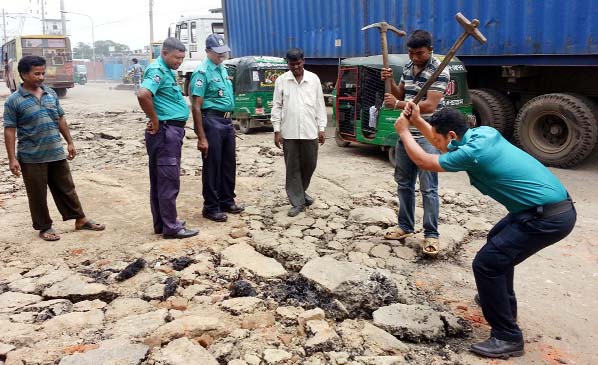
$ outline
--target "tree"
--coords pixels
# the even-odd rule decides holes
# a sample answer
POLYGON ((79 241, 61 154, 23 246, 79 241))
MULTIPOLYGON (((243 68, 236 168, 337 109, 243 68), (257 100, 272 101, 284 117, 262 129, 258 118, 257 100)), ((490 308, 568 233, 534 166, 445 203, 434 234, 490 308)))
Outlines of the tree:
POLYGON ((81 42, 79 42, 73 49, 73 58, 78 59, 91 59, 92 57, 92 51, 91 46, 85 43, 81 42))
POLYGON ((111 40, 102 40, 95 42, 95 51, 96 57, 101 56, 109 56, 113 53, 125 53, 130 51, 129 46, 115 42, 111 40), (110 47, 114 47, 111 52, 110 47))

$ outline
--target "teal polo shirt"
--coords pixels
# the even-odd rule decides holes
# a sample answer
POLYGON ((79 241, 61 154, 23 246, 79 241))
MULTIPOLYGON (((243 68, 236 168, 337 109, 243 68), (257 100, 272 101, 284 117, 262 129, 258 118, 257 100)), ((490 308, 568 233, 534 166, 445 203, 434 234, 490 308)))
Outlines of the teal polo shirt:
POLYGON ((151 64, 146 69, 141 87, 150 91, 153 95, 153 103, 155 111, 160 121, 172 120, 177 121, 187 121, 189 114, 189 109, 176 79, 174 72, 166 65, 161 56, 151 64))
POLYGON ((514 146, 501 136, 497 129, 485 126, 468 130, 460 141, 452 140, 448 146, 449 152, 439 156, 439 163, 444 170, 452 172, 461 171, 467 171, 471 184, 482 193, 491 197, 506 207, 509 212, 515 213, 538 206, 559 202, 567 198, 567 191, 560 181, 547 168, 534 158, 525 152, 514 146))
POLYGON ((202 109, 212 109, 224 112, 232 112, 234 108, 234 96, 232 82, 229 80, 227 71, 223 64, 217 65, 212 62, 208 57, 192 72, 191 85, 192 88, 191 95, 202 97, 203 99, 202 109))

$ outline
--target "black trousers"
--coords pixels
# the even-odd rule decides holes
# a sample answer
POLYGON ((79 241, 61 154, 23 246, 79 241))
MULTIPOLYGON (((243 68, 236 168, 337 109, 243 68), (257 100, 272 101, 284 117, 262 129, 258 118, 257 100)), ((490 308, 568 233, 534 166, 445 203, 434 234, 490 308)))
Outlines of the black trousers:
POLYGON ((202 173, 202 193, 204 200, 204 211, 211 213, 220 212, 223 208, 231 206, 235 203, 234 198, 236 197, 235 193, 236 167, 236 149, 235 132, 231 119, 208 114, 203 114, 202 120, 204 130, 209 144, 207 158, 202 158, 203 162, 202 173))
POLYGON ((523 340, 523 335, 515 320, 517 316, 517 302, 513 287, 514 273, 514 267, 538 251, 555 243, 566 237, 572 230, 576 221, 576 211, 571 203, 571 209, 562 213, 546 217, 532 210, 514 214, 509 214, 497 223, 488 234, 487 242, 476 255, 472 265, 476 283, 484 316, 492 328, 491 335, 501 340, 517 342, 523 340))
POLYGON ((47 202, 47 191, 49 187, 55 203, 64 221, 72 219, 84 218, 85 216, 78 197, 67 160, 56 161, 43 163, 20 163, 23 178, 26 189, 31 216, 34 229, 42 231, 51 228, 53 222, 50 217, 47 202))
POLYGON ((305 192, 309 186, 312 177, 317 165, 318 149, 318 139, 311 140, 293 139, 283 139, 283 148, 286 171, 286 179, 285 186, 288 198, 292 206, 301 206, 305 205, 305 192))

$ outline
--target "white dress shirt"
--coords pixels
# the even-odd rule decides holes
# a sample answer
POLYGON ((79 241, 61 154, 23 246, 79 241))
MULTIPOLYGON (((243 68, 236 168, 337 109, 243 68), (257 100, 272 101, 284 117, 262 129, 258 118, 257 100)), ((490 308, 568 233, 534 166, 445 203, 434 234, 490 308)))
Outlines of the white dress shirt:
POLYGON ((311 72, 304 70, 304 74, 301 83, 298 83, 291 71, 288 71, 276 79, 273 98, 273 104, 271 112, 271 121, 275 132, 281 132, 283 139, 318 139, 318 131, 324 131, 327 124, 327 113, 321 85, 318 76, 311 72))

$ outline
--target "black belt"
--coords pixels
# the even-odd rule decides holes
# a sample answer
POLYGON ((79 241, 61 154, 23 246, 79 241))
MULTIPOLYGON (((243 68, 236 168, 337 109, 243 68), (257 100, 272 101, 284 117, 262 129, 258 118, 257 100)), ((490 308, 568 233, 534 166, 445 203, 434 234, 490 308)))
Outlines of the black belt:
POLYGON ((186 121, 167 120, 163 121, 160 121, 160 123, 162 123, 166 125, 182 128, 184 128, 186 124, 186 121))
POLYGON ((230 112, 225 112, 213 109, 202 109, 202 114, 224 118, 230 118, 230 112))
POLYGON ((555 203, 540 206, 530 209, 530 211, 534 212, 535 216, 539 218, 545 218, 560 214, 568 211, 572 209, 574 205, 570 197, 562 201, 555 203))

